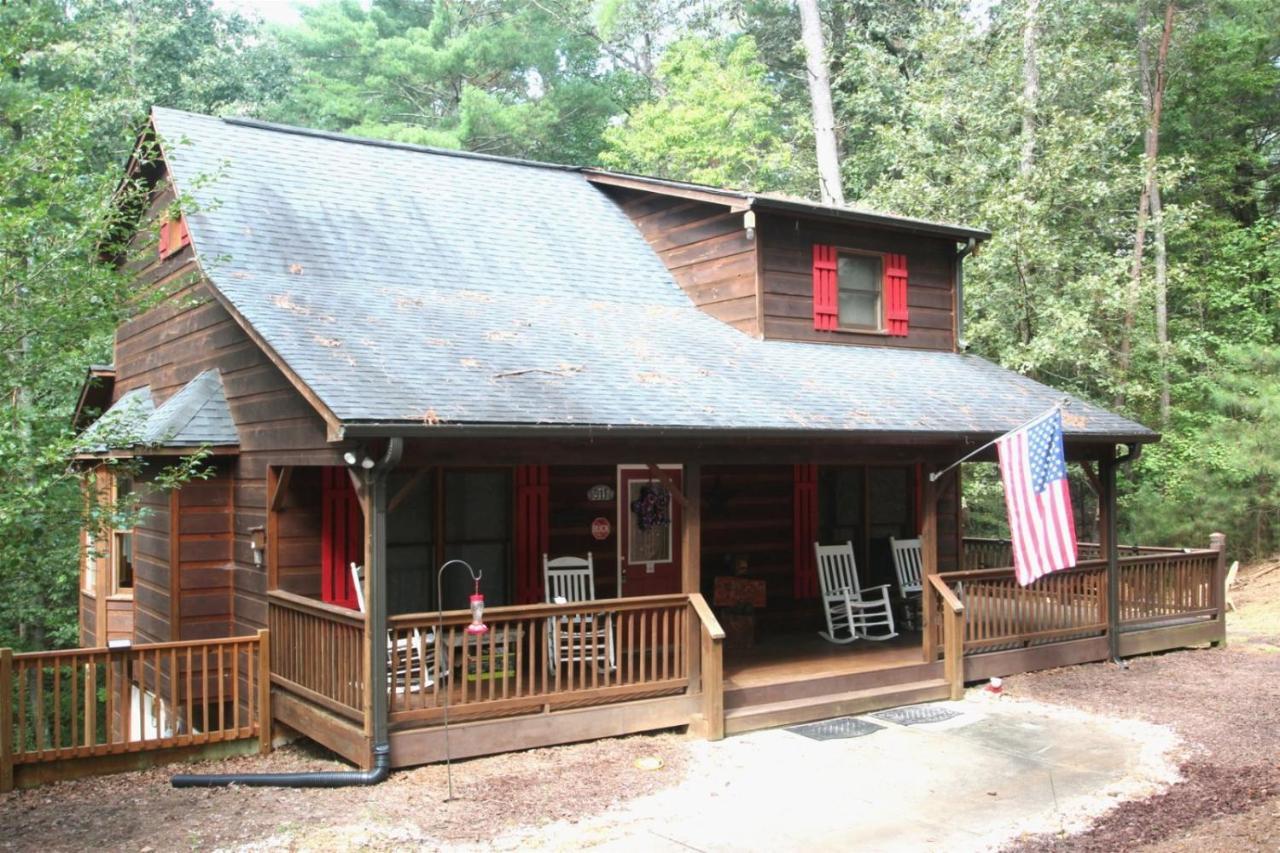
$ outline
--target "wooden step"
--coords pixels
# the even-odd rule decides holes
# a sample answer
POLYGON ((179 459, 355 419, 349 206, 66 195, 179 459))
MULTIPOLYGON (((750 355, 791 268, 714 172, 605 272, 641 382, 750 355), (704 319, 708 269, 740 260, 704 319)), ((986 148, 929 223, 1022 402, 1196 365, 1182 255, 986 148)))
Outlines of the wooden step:
POLYGON ((725 734, 734 734, 843 716, 856 715, 889 708, 948 699, 950 694, 948 682, 940 677, 906 683, 890 685, 842 693, 804 697, 731 709, 725 712, 725 734))
POLYGON ((735 687, 726 685, 724 703, 726 710, 770 704, 790 700, 859 692, 929 680, 944 677, 942 662, 928 664, 922 662, 880 669, 819 675, 799 673, 785 679, 755 686, 735 687))

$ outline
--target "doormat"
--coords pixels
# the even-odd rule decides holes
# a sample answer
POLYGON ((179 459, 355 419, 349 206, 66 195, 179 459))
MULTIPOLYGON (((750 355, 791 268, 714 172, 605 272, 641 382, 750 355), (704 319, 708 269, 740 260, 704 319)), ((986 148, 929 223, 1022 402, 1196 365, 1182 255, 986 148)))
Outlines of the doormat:
POLYGON ((882 729, 884 727, 862 719, 851 717, 845 717, 788 727, 787 731, 820 741, 861 737, 882 729))
POLYGON ((959 712, 936 706, 922 705, 924 706, 906 706, 878 712, 870 715, 878 719, 904 726, 920 724, 943 722, 960 716, 959 712))

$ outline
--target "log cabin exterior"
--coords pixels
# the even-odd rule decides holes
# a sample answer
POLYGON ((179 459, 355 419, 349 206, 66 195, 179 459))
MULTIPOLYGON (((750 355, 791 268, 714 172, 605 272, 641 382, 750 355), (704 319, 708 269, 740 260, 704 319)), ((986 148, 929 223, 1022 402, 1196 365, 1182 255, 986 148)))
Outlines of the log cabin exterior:
MULTIPOLYGON (((1120 573, 1115 556, 1085 565, 1053 592, 1067 616, 1004 639, 989 616, 1023 601, 992 570, 964 565, 957 468, 934 484, 927 475, 1065 396, 962 351, 957 282, 964 253, 991 235, 974 229, 614 173, 522 162, 156 108, 144 137, 163 153, 128 169, 151 189, 124 264, 142 291, 167 295, 117 330, 113 365, 91 369, 77 422, 146 394, 151 441, 84 452, 86 469, 105 453, 135 452, 159 468, 167 456, 206 446, 214 475, 167 494, 140 488, 149 512, 132 535, 126 568, 120 547, 87 534, 81 590, 81 643, 160 642, 271 632, 271 710, 276 722, 313 737, 363 767, 386 742, 395 767, 441 759, 442 704, 452 703, 454 757, 682 725, 712 735, 952 695, 965 676, 1104 657, 1118 640, 1120 621, 1107 619, 1107 579, 1120 573), (919 629, 883 646, 824 647, 812 543, 851 540, 864 584, 893 583, 887 539, 922 537, 928 576, 919 629), (724 649, 724 631, 708 602, 725 574, 761 582, 754 644, 724 649), (549 632, 608 612, 611 663, 548 664, 549 632), (592 554, 596 603, 545 603, 542 558, 592 554), (467 641, 466 574, 446 574, 437 600, 437 567, 458 557, 481 569, 489 635, 467 641), (646 529, 630 503, 649 492, 669 499, 668 515, 646 529), (404 649, 437 662, 438 679, 407 672, 404 649), (990 621, 960 622, 964 590, 990 621), (349 566, 364 565, 362 613, 349 566), (942 577, 970 571, 960 593, 942 577), (965 670, 968 652, 986 655, 978 669, 965 670)), ((1073 397, 1065 430, 1068 459, 1097 464, 1104 517, 1113 523, 1115 466, 1156 433, 1073 397)), ((1173 645, 1221 638, 1221 609, 1212 593, 1222 554, 1198 551, 1188 563, 1173 645)))

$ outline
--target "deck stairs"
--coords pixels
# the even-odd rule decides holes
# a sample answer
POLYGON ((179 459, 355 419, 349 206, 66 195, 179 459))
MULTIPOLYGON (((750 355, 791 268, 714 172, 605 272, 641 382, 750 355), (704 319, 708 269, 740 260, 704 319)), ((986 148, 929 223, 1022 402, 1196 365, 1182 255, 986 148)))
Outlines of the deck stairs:
POLYGON ((724 699, 726 735, 869 712, 895 707, 948 699, 950 687, 943 677, 942 663, 931 664, 920 663, 883 669, 820 676, 802 675, 765 684, 739 687, 726 684, 724 699))

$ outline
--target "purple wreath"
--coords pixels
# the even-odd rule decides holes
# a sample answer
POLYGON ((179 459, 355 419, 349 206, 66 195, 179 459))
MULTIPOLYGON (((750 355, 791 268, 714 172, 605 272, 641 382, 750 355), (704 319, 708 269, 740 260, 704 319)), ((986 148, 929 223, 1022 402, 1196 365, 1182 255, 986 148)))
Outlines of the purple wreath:
POLYGON ((649 484, 642 487, 636 500, 631 502, 630 507, 636 517, 639 529, 643 531, 653 527, 662 526, 670 524, 670 492, 661 486, 653 484, 649 484))

